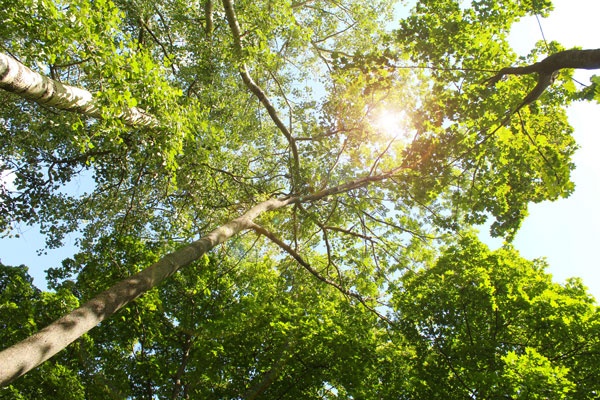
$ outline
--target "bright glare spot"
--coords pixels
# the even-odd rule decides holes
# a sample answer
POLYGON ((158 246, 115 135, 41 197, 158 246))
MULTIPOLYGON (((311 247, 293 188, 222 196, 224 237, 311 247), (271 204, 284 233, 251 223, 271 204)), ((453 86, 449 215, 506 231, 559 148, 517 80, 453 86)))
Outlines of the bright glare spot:
POLYGON ((373 122, 376 129, 386 136, 392 137, 401 136, 402 133, 406 131, 406 129, 404 125, 405 121, 405 112, 399 111, 381 110, 375 117, 373 122))

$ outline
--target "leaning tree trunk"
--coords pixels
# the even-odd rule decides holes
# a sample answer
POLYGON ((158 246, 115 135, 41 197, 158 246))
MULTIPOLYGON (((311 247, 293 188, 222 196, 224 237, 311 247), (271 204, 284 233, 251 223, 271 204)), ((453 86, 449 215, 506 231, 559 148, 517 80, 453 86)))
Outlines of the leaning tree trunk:
MULTIPOLYGON (((0 88, 40 104, 101 119, 100 108, 89 91, 61 83, 36 72, 6 54, 0 53, 0 88)), ((156 118, 137 107, 124 109, 121 115, 115 116, 128 125, 143 126, 153 126, 158 125, 156 118)))
POLYGON ((241 216, 214 230, 202 238, 166 256, 144 270, 120 282, 28 338, 0 352, 0 387, 7 384, 44 362, 127 304, 160 283, 181 268, 195 261, 216 246, 224 242, 241 231, 252 227, 254 218, 267 211, 280 208, 299 200, 296 198, 285 198, 283 199, 273 199, 260 203, 241 216))
POLYGON ((315 201, 370 185, 370 184, 388 179, 406 167, 400 166, 378 175, 369 175, 347 183, 304 196, 293 196, 271 199, 258 204, 239 217, 214 230, 202 238, 164 257, 144 270, 121 281, 73 311, 26 339, 0 352, 0 386, 6 385, 47 360, 104 320, 111 316, 124 306, 159 284, 180 269, 197 260, 208 251, 242 231, 255 228, 254 219, 265 212, 282 208, 288 205, 315 201))

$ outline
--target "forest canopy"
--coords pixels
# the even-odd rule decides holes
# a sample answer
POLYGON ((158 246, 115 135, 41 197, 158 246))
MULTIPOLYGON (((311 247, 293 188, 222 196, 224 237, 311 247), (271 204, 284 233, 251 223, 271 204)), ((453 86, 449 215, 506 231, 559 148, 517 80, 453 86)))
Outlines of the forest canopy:
POLYGON ((239 1, 15 0, 0 6, 0 171, 4 177, 0 189, 0 229, 7 237, 23 226, 39 226, 49 249, 63 246, 66 235, 77 235, 78 253, 47 270, 48 292, 35 288, 25 266, 0 266, 0 334, 6 347, 0 354, 0 398, 44 399, 167 398, 177 399, 232 398, 596 398, 600 389, 599 307, 578 279, 554 284, 543 261, 524 260, 510 245, 531 204, 568 196, 575 189, 570 179, 576 147, 564 110, 571 101, 600 101, 597 78, 581 90, 572 81, 573 69, 600 69, 599 49, 565 49, 557 42, 539 42, 526 57, 517 57, 506 39, 513 23, 528 15, 546 16, 552 9, 551 1, 416 1, 408 6, 389 0, 239 1), (476 238, 473 227, 488 222, 492 235, 506 239, 506 247, 492 252, 476 238), (84 194, 69 188, 77 178, 91 183, 84 194))

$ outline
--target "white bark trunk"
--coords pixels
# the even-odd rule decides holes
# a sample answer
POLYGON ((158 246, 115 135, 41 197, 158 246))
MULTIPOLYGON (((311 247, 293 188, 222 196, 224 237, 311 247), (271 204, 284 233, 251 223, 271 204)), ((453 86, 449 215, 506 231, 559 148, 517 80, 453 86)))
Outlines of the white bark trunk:
MULTIPOLYGON (((76 87, 64 84, 42 75, 32 70, 6 54, 0 53, 0 88, 25 98, 50 107, 78 113, 97 118, 101 117, 100 109, 89 91, 76 87)), ((138 108, 134 107, 125 110, 116 117, 122 119, 127 125, 148 126, 158 125, 158 121, 153 116, 138 108)))

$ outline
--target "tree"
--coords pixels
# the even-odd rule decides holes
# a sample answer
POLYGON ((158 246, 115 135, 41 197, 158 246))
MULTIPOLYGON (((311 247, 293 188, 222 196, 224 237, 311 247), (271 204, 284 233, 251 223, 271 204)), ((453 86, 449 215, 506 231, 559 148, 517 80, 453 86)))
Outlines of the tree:
POLYGON ((598 340, 594 337, 600 326, 598 306, 578 279, 572 279, 563 286, 552 282, 550 275, 544 272, 546 265, 540 260, 532 262, 523 259, 510 247, 491 252, 471 236, 466 236, 446 251, 431 268, 404 274, 394 300, 399 324, 415 348, 412 398, 438 398, 442 395, 457 398, 558 398, 581 399, 594 398, 598 392, 598 340))
MULTIPOLYGON (((74 398, 78 388, 81 398, 247 398, 263 394, 270 398, 323 398, 328 390, 349 398, 421 398, 485 396, 489 398, 596 398, 598 389, 598 333, 600 322, 597 304, 576 278, 564 285, 553 283, 542 261, 526 261, 509 247, 492 252, 467 233, 424 268, 404 275, 388 292, 393 296, 389 303, 394 312, 385 323, 364 307, 355 307, 336 289, 324 283, 315 284, 311 276, 296 268, 294 260, 277 261, 268 253, 259 260, 229 252, 202 258, 134 303, 56 357, 9 386, 8 398, 74 398)), ((35 312, 25 313, 30 303, 49 320, 71 306, 66 302, 31 300, 31 292, 39 300, 41 293, 31 286, 31 278, 15 279, 17 273, 25 274, 23 268, 4 267, 2 310, 22 309, 16 318, 4 318, 12 324, 2 330, 3 337, 25 336, 36 327, 24 328, 19 318, 36 320, 35 312), (11 289, 5 283, 27 282, 11 289)), ((158 255, 133 238, 120 238, 103 242, 117 258, 127 254, 130 262, 144 264, 158 255)), ((72 262, 86 264, 76 289, 95 292, 97 270, 115 270, 107 258, 87 254, 72 262)), ((54 298, 73 298, 74 285, 62 283, 57 294, 43 294, 54 298)))
MULTIPOLYGON (((125 314, 147 301, 150 310, 165 306, 162 320, 147 316, 153 336, 177 343, 177 357, 188 360, 193 334, 174 338, 167 332, 182 321, 169 315, 185 289, 165 283, 171 292, 159 301, 157 285, 167 278, 177 280, 213 248, 249 229, 235 248, 242 256, 258 234, 256 261, 269 254, 271 269, 285 256, 272 254, 274 246, 321 283, 337 290, 350 304, 359 305, 387 324, 392 323, 380 309, 396 276, 431 260, 436 245, 469 226, 493 217, 492 234, 512 238, 526 214, 528 204, 567 195, 573 190, 569 178, 574 143, 562 107, 576 97, 596 97, 592 89, 576 94, 568 70, 561 72, 556 85, 531 93, 532 76, 502 81, 499 77, 525 70, 500 68, 514 63, 515 57, 505 39, 512 23, 528 13, 547 14, 551 4, 481 1, 465 9, 455 1, 420 1, 394 32, 384 30, 392 9, 392 1, 292 2, 205 1, 203 6, 175 0, 162 4, 139 2, 23 0, 2 8, 0 81, 3 88, 31 99, 37 98, 27 79, 36 79, 48 88, 59 88, 43 107, 26 101, 13 92, 0 114, 0 156, 3 172, 14 174, 14 189, 5 185, 0 193, 1 227, 8 232, 18 223, 39 224, 50 246, 59 246, 66 232, 79 231, 81 252, 48 273, 55 289, 71 288, 82 306, 27 340, 0 353, 2 383, 12 380, 44 361, 145 292, 149 294, 126 307, 125 314), (376 122, 378 115, 403 111, 402 134, 387 136, 376 122), (63 188, 80 174, 94 180, 94 190, 80 195, 63 188), (86 94, 84 104, 53 100, 72 87, 86 94), (13 71, 27 71, 20 82, 13 71)), ((274 346, 259 376, 273 391, 295 345, 285 341, 274 346)), ((527 60, 529 71, 545 75, 534 62, 548 51, 556 69, 592 66, 596 64, 559 64, 564 49, 552 42, 549 49, 535 48, 527 60)), ((135 396, 151 398, 166 386, 151 377, 135 396)), ((265 390, 247 382, 258 366, 241 371, 249 396, 265 390)), ((156 349, 142 350, 139 362, 160 365, 156 349)), ((330 378, 311 377, 322 392, 335 382, 330 378)), ((120 342, 111 354, 138 354, 120 342)), ((185 396, 186 385, 175 384, 171 397, 185 396)), ((302 296, 302 290, 293 285, 281 296, 302 296)), ((159 373, 183 377, 188 363, 181 360, 182 370, 159 373)), ((118 396, 127 388, 121 375, 119 387, 108 390, 118 396)), ((333 392, 350 389, 354 376, 333 392)), ((569 50, 572 54, 595 55, 594 51, 569 50)), ((142 325, 135 335, 150 335, 142 325)))

